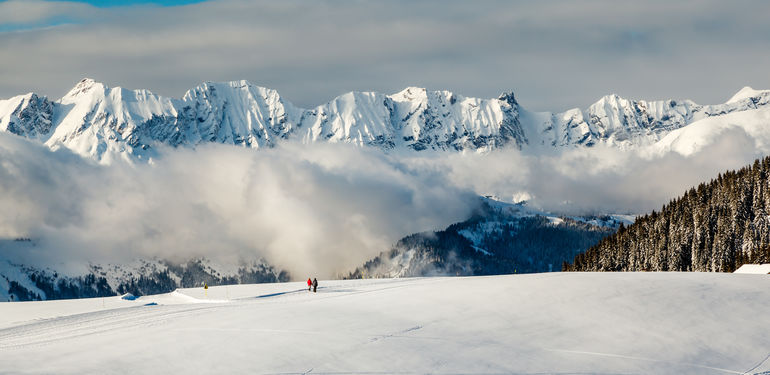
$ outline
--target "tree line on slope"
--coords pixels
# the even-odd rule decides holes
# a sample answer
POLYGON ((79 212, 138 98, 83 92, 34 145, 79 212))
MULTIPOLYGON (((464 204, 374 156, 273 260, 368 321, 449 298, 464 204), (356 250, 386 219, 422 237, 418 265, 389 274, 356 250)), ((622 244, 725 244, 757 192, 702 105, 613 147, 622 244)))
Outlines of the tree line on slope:
POLYGON ((576 256, 572 264, 564 263, 562 269, 566 271, 685 271, 730 272, 747 263, 770 263, 770 179, 770 157, 755 160, 753 164, 736 171, 728 171, 707 183, 702 183, 664 206, 661 210, 637 218, 634 224, 627 227, 621 226, 616 234, 605 238, 585 252, 576 256))
POLYGON ((486 203, 468 220, 453 224, 444 230, 412 234, 401 239, 389 251, 385 251, 343 277, 351 279, 362 278, 434 276, 461 276, 545 272, 558 270, 559 265, 614 232, 613 228, 602 227, 566 218, 557 224, 542 216, 521 217, 491 208, 486 203), (469 237, 476 238, 475 244, 469 237))
POLYGON ((130 293, 136 296, 165 293, 181 288, 198 287, 204 283, 211 286, 220 285, 285 282, 291 280, 288 272, 277 269, 261 261, 242 265, 234 275, 223 275, 204 264, 203 259, 192 259, 182 263, 175 263, 164 261, 165 269, 149 271, 138 270, 129 274, 121 279, 116 287, 110 286, 106 277, 109 271, 95 265, 85 276, 63 276, 54 271, 24 267, 20 269, 43 295, 25 287, 17 281, 10 280, 8 293, 16 301, 45 300, 100 297, 106 297, 130 293))

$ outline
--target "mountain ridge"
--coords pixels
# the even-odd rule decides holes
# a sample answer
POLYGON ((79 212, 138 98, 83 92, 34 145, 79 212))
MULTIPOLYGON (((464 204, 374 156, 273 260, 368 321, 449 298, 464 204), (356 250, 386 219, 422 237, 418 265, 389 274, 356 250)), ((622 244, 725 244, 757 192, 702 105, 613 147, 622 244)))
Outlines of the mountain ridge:
POLYGON ((499 201, 489 197, 480 197, 480 207, 466 220, 452 224, 445 229, 411 234, 400 239, 389 249, 372 258, 341 278, 383 278, 451 275, 462 276, 547 272, 557 270, 560 265, 612 233, 622 224, 632 224, 634 219, 625 215, 581 216, 570 216, 558 215, 530 208, 523 204, 512 204, 499 201))
POLYGON ((147 160, 155 156, 157 146, 191 147, 210 142, 221 143, 257 149, 274 147, 285 141, 309 143, 328 142, 372 146, 384 150, 484 152, 507 147, 520 149, 590 147, 600 144, 624 148, 656 143, 670 133, 703 119, 762 108, 770 103, 770 91, 743 88, 724 104, 700 105, 688 100, 647 101, 626 99, 614 94, 604 96, 586 109, 575 108, 559 113, 529 111, 521 107, 512 92, 504 92, 497 98, 485 99, 466 97, 450 91, 410 87, 390 95, 374 92, 348 92, 311 109, 300 108, 285 99, 275 90, 255 85, 245 80, 225 82, 205 82, 189 90, 180 98, 163 97, 143 89, 133 90, 109 86, 86 78, 56 102, 32 92, 0 101, 0 130, 43 142, 53 150, 64 146, 83 156, 105 163, 118 159, 147 160))

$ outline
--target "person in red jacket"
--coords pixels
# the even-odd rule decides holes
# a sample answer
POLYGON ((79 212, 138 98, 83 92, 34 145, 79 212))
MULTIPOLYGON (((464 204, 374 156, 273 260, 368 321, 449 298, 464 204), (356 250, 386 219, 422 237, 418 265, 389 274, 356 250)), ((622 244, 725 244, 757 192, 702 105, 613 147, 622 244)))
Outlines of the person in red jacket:
POLYGON ((310 278, 308 278, 307 283, 308 287, 308 291, 310 291, 312 286, 312 282, 310 278))

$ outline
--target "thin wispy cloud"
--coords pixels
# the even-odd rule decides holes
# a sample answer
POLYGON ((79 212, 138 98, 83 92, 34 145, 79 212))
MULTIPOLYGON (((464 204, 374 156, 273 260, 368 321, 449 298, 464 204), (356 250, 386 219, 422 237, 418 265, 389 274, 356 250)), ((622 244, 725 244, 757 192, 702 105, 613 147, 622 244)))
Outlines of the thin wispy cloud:
POLYGON ((144 5, 171 6, 176 6, 192 4, 202 2, 208 0, 58 0, 61 1, 79 3, 85 3, 97 7, 122 7, 144 5))
POLYGON ((33 91, 58 98, 82 77, 91 77, 114 86, 145 88, 174 98, 203 81, 247 80, 275 89, 295 104, 308 108, 330 100, 335 96, 353 90, 396 92, 407 86, 449 89, 467 96, 494 97, 503 91, 514 90, 523 105, 530 109, 555 111, 588 104, 610 92, 637 99, 690 98, 704 104, 723 102, 742 86, 770 88, 770 79, 764 68, 770 60, 770 25, 765 18, 770 12, 770 3, 755 1, 720 2, 716 1, 651 2, 579 1, 520 2, 500 1, 387 1, 207 1, 164 8, 161 1, 126 1, 122 7, 96 7, 84 2, 57 2, 27 0, 0 2, 0 50, 4 51, 0 64, 0 98, 33 91))

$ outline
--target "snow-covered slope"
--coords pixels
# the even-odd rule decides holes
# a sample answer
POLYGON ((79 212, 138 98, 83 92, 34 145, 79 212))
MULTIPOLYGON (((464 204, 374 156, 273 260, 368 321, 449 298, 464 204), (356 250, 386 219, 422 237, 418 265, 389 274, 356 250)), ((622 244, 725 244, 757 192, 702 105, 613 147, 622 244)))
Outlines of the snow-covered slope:
POLYGON ((33 93, 0 101, 0 130, 42 141, 52 148, 67 147, 84 156, 107 163, 116 158, 132 160, 152 158, 156 146, 193 147, 206 141, 255 148, 272 147, 286 141, 305 142, 341 142, 390 150, 487 151, 504 147, 553 149, 604 144, 625 148, 651 145, 676 130, 703 119, 723 119, 727 114, 743 113, 750 117, 760 108, 764 114, 770 101, 770 92, 744 88, 724 104, 703 106, 689 101, 633 101, 609 94, 586 109, 572 109, 561 113, 529 112, 520 107, 512 93, 506 93, 495 99, 468 98, 448 91, 430 91, 423 88, 410 87, 391 95, 369 92, 351 92, 311 109, 298 108, 282 98, 276 91, 239 81, 220 83, 204 83, 190 90, 180 99, 164 98, 146 90, 113 88, 86 78, 55 103, 33 93))
POLYGON ((689 125, 666 134, 661 140, 650 147, 647 151, 656 154, 664 154, 670 152, 675 152, 684 156, 689 156, 699 151, 704 147, 711 145, 728 136, 741 136, 747 150, 755 147, 766 152, 770 149, 770 107, 766 106, 758 109, 742 111, 734 111, 718 117, 708 117, 694 122, 689 125))
POLYGON ((689 100, 639 101, 625 99, 615 95, 605 96, 585 110, 576 108, 564 112, 550 115, 546 113, 529 114, 533 134, 527 134, 534 144, 557 146, 583 145, 590 146, 601 143, 625 148, 650 145, 660 140, 675 130, 686 127, 695 122, 706 119, 720 123, 728 120, 724 117, 729 114, 744 113, 747 118, 755 118, 767 113, 770 100, 770 90, 756 90, 746 87, 725 103, 716 105, 699 105, 689 100))
POLYGON ((5 373, 248 373, 271 374, 567 374, 760 374, 770 370, 770 314, 770 277, 763 275, 688 273, 553 273, 488 277, 432 278, 377 280, 320 281, 318 293, 309 292, 303 283, 267 284, 177 290, 169 294, 142 297, 132 301, 117 297, 73 300, 0 304, 0 369, 5 373))

